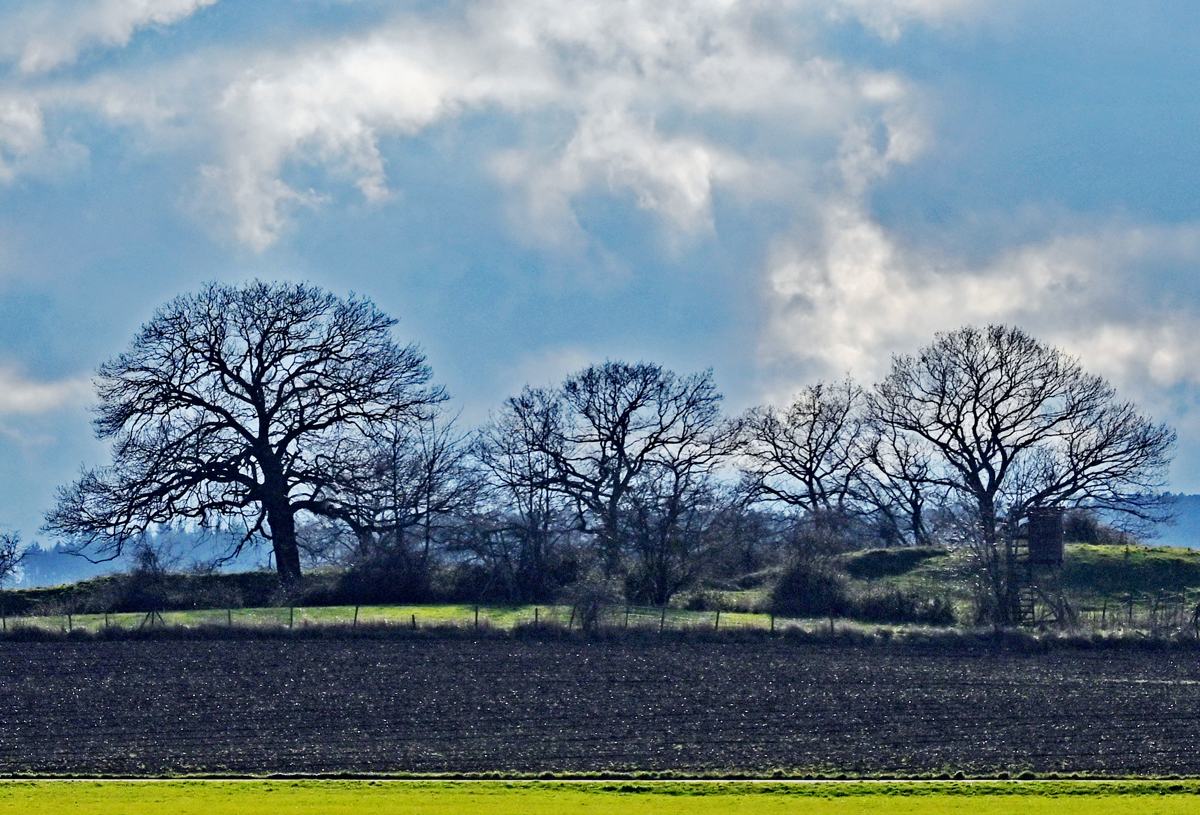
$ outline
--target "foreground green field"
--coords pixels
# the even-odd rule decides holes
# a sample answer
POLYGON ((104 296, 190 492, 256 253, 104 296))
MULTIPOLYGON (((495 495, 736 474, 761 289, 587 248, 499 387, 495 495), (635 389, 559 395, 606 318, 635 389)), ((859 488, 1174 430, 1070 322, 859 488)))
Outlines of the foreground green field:
POLYGON ((800 783, 564 783, 330 781, 0 781, 0 813, 71 812, 79 815, 228 814, 365 815, 400 813, 407 815, 560 815, 619 812, 623 815, 701 815, 794 813, 798 815, 902 814, 1025 815, 1031 812, 1059 815, 1171 815, 1195 812, 1200 802, 1200 785, 1193 782, 800 783))

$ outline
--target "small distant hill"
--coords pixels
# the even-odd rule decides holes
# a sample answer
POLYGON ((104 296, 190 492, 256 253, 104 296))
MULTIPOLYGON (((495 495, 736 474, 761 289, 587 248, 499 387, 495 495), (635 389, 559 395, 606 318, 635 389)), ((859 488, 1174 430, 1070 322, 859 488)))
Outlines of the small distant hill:
POLYGON ((34 587, 64 585, 126 570, 130 567, 126 559, 94 563, 83 557, 70 554, 65 546, 61 544, 48 548, 43 548, 34 543, 26 552, 18 569, 10 583, 17 587, 34 587))
POLYGON ((1175 516, 1173 523, 1156 525, 1155 536, 1146 541, 1154 545, 1200 549, 1200 495, 1181 494, 1170 495, 1175 516))
MULTIPOLYGON (((86 558, 72 553, 69 546, 59 543, 52 547, 44 547, 35 543, 26 549, 25 556, 14 573, 4 585, 13 588, 33 588, 65 585, 108 575, 127 572, 133 567, 133 558, 128 554, 116 559, 94 563, 86 558)), ((197 566, 228 554, 234 545, 228 536, 217 536, 177 531, 167 531, 157 535, 156 544, 164 565, 169 571, 184 572, 195 571, 197 566)), ((257 570, 265 567, 263 553, 265 546, 247 546, 240 556, 225 563, 219 571, 231 572, 257 570)))

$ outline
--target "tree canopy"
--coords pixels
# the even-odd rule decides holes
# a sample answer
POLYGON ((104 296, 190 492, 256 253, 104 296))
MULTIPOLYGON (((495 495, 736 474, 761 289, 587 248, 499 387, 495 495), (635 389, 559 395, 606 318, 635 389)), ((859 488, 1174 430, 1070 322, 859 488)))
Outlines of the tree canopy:
POLYGON ((813 513, 846 511, 860 496, 859 483, 868 460, 870 440, 862 410, 863 390, 849 379, 835 384, 818 383, 803 388, 788 407, 782 409, 770 406, 754 408, 745 416, 741 449, 746 459, 744 469, 755 492, 770 499, 813 513))
POLYGON ((896 356, 891 371, 871 395, 871 411, 876 421, 930 448, 942 466, 925 470, 921 477, 972 502, 989 537, 1003 514, 1013 521, 1023 518, 1028 507, 1069 505, 1089 507, 1152 517, 1176 440, 1173 430, 1142 416, 1134 404, 1118 400, 1115 391, 1103 378, 1085 372, 1074 358, 1033 338, 1019 328, 993 325, 983 329, 971 327, 936 335, 934 342, 913 356, 896 356))
POLYGON ((452 585, 459 596, 540 601, 598 592, 661 605, 684 589, 719 585, 791 560, 822 560, 849 548, 906 542, 977 546, 991 595, 981 600, 982 614, 1011 622, 1013 549, 1036 508, 1065 507, 1155 518, 1175 438, 1068 355, 1011 326, 968 327, 938 335, 915 355, 895 356, 889 375, 870 388, 848 380, 803 386, 786 407, 758 407, 730 420, 709 370, 680 376, 654 363, 611 361, 584 367, 553 387, 524 387, 475 432, 460 431, 442 412, 443 394, 418 348, 393 340, 394 320, 362 297, 341 298, 306 284, 252 282, 238 287, 214 283, 170 301, 138 332, 128 350, 98 369, 95 432, 112 443, 112 460, 61 489, 45 529, 70 537, 77 550, 116 558, 169 526, 239 528, 227 550, 234 555, 250 540, 269 539, 281 583, 292 585, 301 578, 301 561, 346 565, 345 585, 389 601, 429 599, 452 585))

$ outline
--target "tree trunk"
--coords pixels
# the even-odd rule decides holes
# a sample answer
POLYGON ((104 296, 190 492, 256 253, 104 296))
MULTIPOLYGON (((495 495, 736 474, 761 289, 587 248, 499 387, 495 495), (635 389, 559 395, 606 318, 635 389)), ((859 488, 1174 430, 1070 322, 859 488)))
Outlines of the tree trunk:
POLYGON ((979 519, 986 557, 988 572, 986 578, 991 590, 991 601, 994 605, 992 613, 992 622, 996 625, 1012 625, 1014 607, 1012 593, 1010 540, 1000 534, 994 502, 990 496, 979 496, 979 519))
POLYGON ((270 503, 266 506, 268 523, 270 528, 278 576, 282 585, 288 587, 298 585, 301 579, 301 570, 295 526, 294 511, 286 500, 270 503))
POLYGON ((261 501, 270 530, 277 570, 281 585, 286 588, 296 586, 301 581, 301 571, 295 525, 295 511, 290 501, 289 486, 278 457, 268 447, 259 450, 258 462, 262 470, 261 501))
POLYGON ((911 529, 915 546, 927 546, 930 542, 928 535, 926 534, 923 513, 923 502, 918 499, 911 502, 911 529))

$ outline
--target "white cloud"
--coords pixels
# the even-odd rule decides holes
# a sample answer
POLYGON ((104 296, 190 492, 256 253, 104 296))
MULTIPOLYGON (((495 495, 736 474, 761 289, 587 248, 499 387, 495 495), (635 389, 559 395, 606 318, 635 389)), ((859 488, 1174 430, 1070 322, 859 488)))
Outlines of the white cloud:
POLYGON ((1191 310, 1180 308, 1134 314, 1126 322, 1106 321, 1085 332, 1058 335, 1056 344, 1077 355, 1088 369, 1107 376, 1127 396, 1149 404, 1169 404, 1177 400, 1177 387, 1185 386, 1190 393, 1200 384, 1200 315, 1191 310))
POLYGON ((20 176, 50 177, 73 171, 87 163, 89 155, 87 148, 65 134, 48 132, 42 103, 32 94, 0 93, 0 185, 9 184, 20 176))
POLYGON ((790 179, 793 189, 809 184, 812 163, 833 163, 857 190, 895 163, 913 159, 926 141, 910 88, 895 74, 860 71, 812 53, 797 54, 761 37, 756 27, 759 4, 734 0, 704 2, 583 0, 568 4, 543 0, 497 0, 474 5, 459 22, 435 24, 409 18, 368 36, 295 52, 256 57, 224 91, 216 110, 225 159, 205 169, 206 188, 231 206, 239 239, 259 251, 274 242, 286 225, 289 207, 320 204, 323 193, 295 188, 284 179, 288 166, 307 164, 352 181, 369 203, 386 200, 391 192, 380 141, 413 136, 436 124, 481 111, 498 111, 549 127, 492 156, 496 175, 519 192, 515 221, 538 240, 557 244, 579 237, 572 206, 578 196, 592 189, 631 194, 638 206, 684 234, 709 228, 714 190, 724 187, 744 198, 780 195, 790 179), (750 154, 722 132, 722 125, 746 125, 775 134, 775 148, 750 154))
POLYGON ((91 385, 87 379, 77 378, 48 383, 31 382, 10 367, 0 367, 0 416, 15 414, 41 414, 65 407, 72 407, 84 403, 91 396, 91 385))
MULTIPOLYGON (((145 149, 157 150, 189 138, 208 158, 199 170, 202 213, 221 213, 241 243, 261 251, 279 239, 295 207, 317 207, 330 200, 332 191, 293 182, 296 168, 318 168, 328 181, 349 181, 369 204, 387 201, 392 194, 384 141, 413 137, 436 125, 481 113, 499 113, 521 123, 524 132, 509 144, 479 145, 484 161, 513 191, 513 222, 536 243, 563 246, 584 239, 573 212, 576 200, 592 190, 627 196, 681 236, 711 229, 713 196, 724 190, 743 202, 771 198, 794 205, 831 173, 856 196, 893 164, 912 160, 927 144, 918 95, 898 75, 859 69, 815 52, 807 29, 832 14, 859 14, 840 0, 482 0, 435 21, 407 15, 364 35, 310 41, 275 50, 252 47, 192 54, 145 69, 102 72, 86 79, 37 83, 0 109, 0 181, 13 179, 39 150, 72 148, 77 161, 87 152, 63 133, 45 133, 50 110, 85 109, 119 125, 142 128, 145 149), (767 36, 765 19, 792 27, 789 36, 767 36), (759 146, 745 143, 744 132, 760 133, 759 146)), ((0 45, 30 74, 74 61, 86 47, 124 47, 139 27, 175 24, 217 0, 58 0, 24 4, 1 19, 0 45)), ((947 0, 894 0, 895 19, 937 19, 948 13, 947 0)))
POLYGON ((743 190, 749 177, 759 175, 752 164, 732 150, 694 138, 664 136, 652 126, 630 120, 627 112, 613 110, 583 117, 569 143, 547 156, 544 151, 517 150, 500 153, 492 163, 498 177, 522 189, 524 198, 512 213, 521 230, 544 243, 557 244, 583 235, 572 210, 572 199, 592 188, 598 187, 619 195, 624 191, 631 191, 639 208, 659 215, 664 221, 686 234, 710 228, 713 187, 720 183, 743 190))
POLYGON ((544 350, 524 356, 516 366, 505 372, 502 378, 506 386, 506 393, 510 395, 517 394, 527 385, 535 388, 557 386, 567 377, 597 362, 598 358, 596 354, 578 346, 568 346, 544 350))
POLYGON ((937 23, 949 18, 956 18, 983 5, 980 0, 838 0, 831 11, 833 18, 852 16, 884 38, 891 40, 897 39, 908 24, 915 22, 937 23))
MULTIPOLYGON (((36 78, 19 81, 0 75, 0 184, 10 183, 19 176, 47 178, 77 171, 89 163, 88 126, 79 127, 75 114, 100 118, 110 124, 137 129, 133 143, 143 150, 158 151, 179 146, 179 131, 190 129, 192 138, 204 138, 190 122, 204 105, 197 103, 223 68, 186 57, 138 74, 101 73, 81 80, 36 78)), ((0 12, 0 58, 28 51, 29 70, 52 67, 51 54, 69 61, 88 43, 124 46, 135 27, 173 22, 214 0, 107 0, 93 3, 29 3, 5 15, 0 12), (109 32, 98 40, 97 32, 109 32)))
POLYGON ((95 47, 123 47, 129 43, 135 31, 148 26, 168 26, 184 20, 200 9, 214 4, 218 0, 39 0, 27 2, 0 18, 0 53, 16 59, 19 69, 26 73, 44 72, 75 61, 84 50, 95 47))
POLYGON ((488 79, 461 73, 440 57, 437 32, 413 34, 409 48, 399 48, 395 42, 380 36, 327 48, 314 55, 274 57, 260 61, 227 87, 217 108, 224 143, 225 163, 204 168, 210 189, 223 194, 235 209, 239 240, 259 250, 274 242, 285 221, 287 204, 316 204, 322 199, 316 192, 294 190, 279 177, 286 162, 299 160, 325 166, 352 179, 367 201, 378 202, 388 198, 387 179, 378 143, 381 135, 411 135, 464 107, 488 79))
POLYGON ((13 95, 0 96, 0 183, 10 182, 16 175, 15 163, 43 146, 45 138, 43 117, 40 107, 31 99, 13 95))
MULTIPOLYGON (((1085 368, 1108 377, 1122 392, 1153 405, 1166 405, 1168 390, 1180 384, 1200 385, 1200 313, 1185 305, 1164 305, 1158 297, 1157 268, 1200 263, 1200 225, 1173 227, 1103 226, 1008 250, 982 266, 971 268, 953 259, 903 247, 855 205, 830 206, 819 241, 781 240, 768 264, 767 295, 772 316, 762 344, 763 362, 769 367, 801 366, 805 379, 837 377, 847 373, 871 382, 886 373, 892 353, 910 353, 931 340, 934 333, 970 324, 1004 323, 1021 325, 1040 338, 1079 356, 1085 368)), ((772 399, 784 396, 800 383, 784 379, 769 386, 772 399)))

